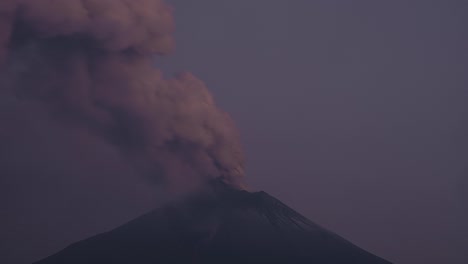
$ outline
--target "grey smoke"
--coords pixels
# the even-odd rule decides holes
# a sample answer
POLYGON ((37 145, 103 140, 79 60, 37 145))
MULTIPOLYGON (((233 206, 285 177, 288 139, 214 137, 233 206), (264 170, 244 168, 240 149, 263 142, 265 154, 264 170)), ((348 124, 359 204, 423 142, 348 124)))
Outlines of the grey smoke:
MULTIPOLYGON (((177 191, 216 177, 236 187, 241 188, 244 174, 242 151, 237 131, 230 117, 217 107, 205 84, 190 73, 183 73, 173 78, 166 78, 153 64, 158 55, 169 54, 173 49, 172 33, 174 29, 171 9, 161 0, 75 0, 65 1, 43 0, 1 0, 0 5, 0 33, 1 91, 15 103, 23 103, 23 112, 31 105, 39 105, 61 126, 78 131, 86 137, 92 137, 112 146, 125 156, 127 162, 137 169, 140 174, 177 191)), ((1 103, 7 105, 9 100, 3 99, 1 103)), ((31 115, 35 114, 31 107, 31 115)))

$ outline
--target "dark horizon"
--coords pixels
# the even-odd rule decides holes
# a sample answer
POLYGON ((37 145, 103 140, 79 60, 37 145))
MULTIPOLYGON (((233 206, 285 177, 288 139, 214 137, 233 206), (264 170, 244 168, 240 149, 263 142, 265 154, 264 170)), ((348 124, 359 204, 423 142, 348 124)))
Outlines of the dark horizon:
MULTIPOLYGON (((229 1, 225 0, 167 0, 174 7, 176 48, 173 53, 156 59, 155 65, 167 75, 187 70, 205 82, 219 107, 230 114, 239 129, 246 157, 246 180, 253 190, 265 190, 305 216, 371 252, 397 264, 468 264, 468 142, 467 107, 468 89, 468 35, 466 31, 468 4, 463 1, 404 1, 378 2, 370 0, 345 1, 329 0, 306 1, 262 0, 229 1)), ((139 177, 112 148, 98 140, 80 141, 83 132, 74 132, 47 119, 37 119, 0 90, 0 118, 7 124, 0 128, 0 208, 4 214, 0 227, 0 262, 7 264, 27 264, 52 254, 74 242, 116 227, 162 204, 168 199, 164 190, 139 177)), ((32 108, 39 115, 43 108, 32 108)))

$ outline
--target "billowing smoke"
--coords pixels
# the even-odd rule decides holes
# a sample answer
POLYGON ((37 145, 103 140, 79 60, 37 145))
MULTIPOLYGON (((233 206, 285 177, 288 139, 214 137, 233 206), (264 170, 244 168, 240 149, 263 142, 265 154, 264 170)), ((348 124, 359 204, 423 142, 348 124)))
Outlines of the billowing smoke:
POLYGON ((173 25, 171 9, 160 0, 0 0, 0 30, 1 92, 14 95, 15 100, 43 104, 50 115, 62 126, 76 130, 82 130, 117 148, 138 171, 154 180, 175 188, 188 182, 217 178, 236 187, 242 187, 243 169, 243 155, 236 130, 229 116, 216 106, 204 83, 189 73, 182 74, 169 80, 153 65, 156 55, 166 54, 173 49, 173 25))

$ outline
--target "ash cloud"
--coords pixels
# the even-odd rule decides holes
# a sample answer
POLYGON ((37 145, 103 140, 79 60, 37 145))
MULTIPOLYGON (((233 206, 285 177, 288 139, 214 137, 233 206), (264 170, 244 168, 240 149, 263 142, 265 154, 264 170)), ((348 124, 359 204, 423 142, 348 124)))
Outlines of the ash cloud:
MULTIPOLYGON (((43 0, 1 0, 0 5, 0 81, 2 96, 11 98, 25 108, 29 105, 41 105, 58 124, 72 130, 83 131, 84 141, 89 135, 114 147, 139 173, 174 189, 182 189, 187 185, 215 178, 220 178, 225 182, 240 189, 243 185, 243 156, 236 128, 229 116, 218 108, 204 83, 188 72, 169 79, 152 66, 156 55, 169 54, 173 48, 172 34, 174 27, 171 9, 161 0, 73 0, 65 1, 43 0)), ((33 107, 30 114, 34 115, 33 107)))

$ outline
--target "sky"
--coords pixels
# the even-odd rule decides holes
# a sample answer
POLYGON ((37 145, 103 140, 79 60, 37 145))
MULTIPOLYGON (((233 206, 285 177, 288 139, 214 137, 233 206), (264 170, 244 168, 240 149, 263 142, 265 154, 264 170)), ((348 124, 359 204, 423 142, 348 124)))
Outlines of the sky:
MULTIPOLYGON (((468 5, 463 1, 428 1, 238 0, 201 0, 195 1, 169 0, 174 7, 176 23, 176 51, 154 62, 168 74, 187 69, 204 81, 220 107, 230 113, 239 128, 247 159, 246 178, 252 190, 265 190, 312 220, 366 249, 393 262, 405 264, 467 263, 468 225, 468 133, 466 99, 468 95, 468 35, 466 31, 468 5)), ((0 230, 0 262, 11 264, 29 263, 53 253, 71 243, 117 226, 163 203, 165 195, 151 191, 144 181, 136 183, 127 176, 135 172, 120 163, 121 157, 98 141, 81 142, 75 132, 57 126, 49 131, 40 130, 47 118, 36 121, 29 114, 10 109, 7 99, 0 99, 3 110, 0 116, 27 126, 21 133, 8 134, 12 140, 3 140, 0 155, 3 176, 0 180, 0 205, 5 215, 0 230), (66 148, 79 151, 82 166, 74 168, 76 155, 67 154, 66 148), (34 160, 37 155, 45 157, 40 163, 34 160), (18 160, 27 161, 27 166, 16 164, 18 160), (42 142, 33 151, 27 147, 42 142), (102 179, 95 182, 96 172, 102 179), (94 145, 100 152, 91 152, 94 145)), ((55 127, 51 120, 47 127, 55 127)))
POLYGON ((468 127, 467 123, 468 61, 467 5, 465 1, 425 1, 251 0, 247 1, 207 0, 193 1, 172 0, 176 16, 176 52, 160 63, 169 71, 189 69, 207 83, 221 107, 231 114, 239 127, 247 157, 247 180, 253 188, 266 190, 311 219, 374 253, 397 263, 468 263, 468 225, 468 127))

